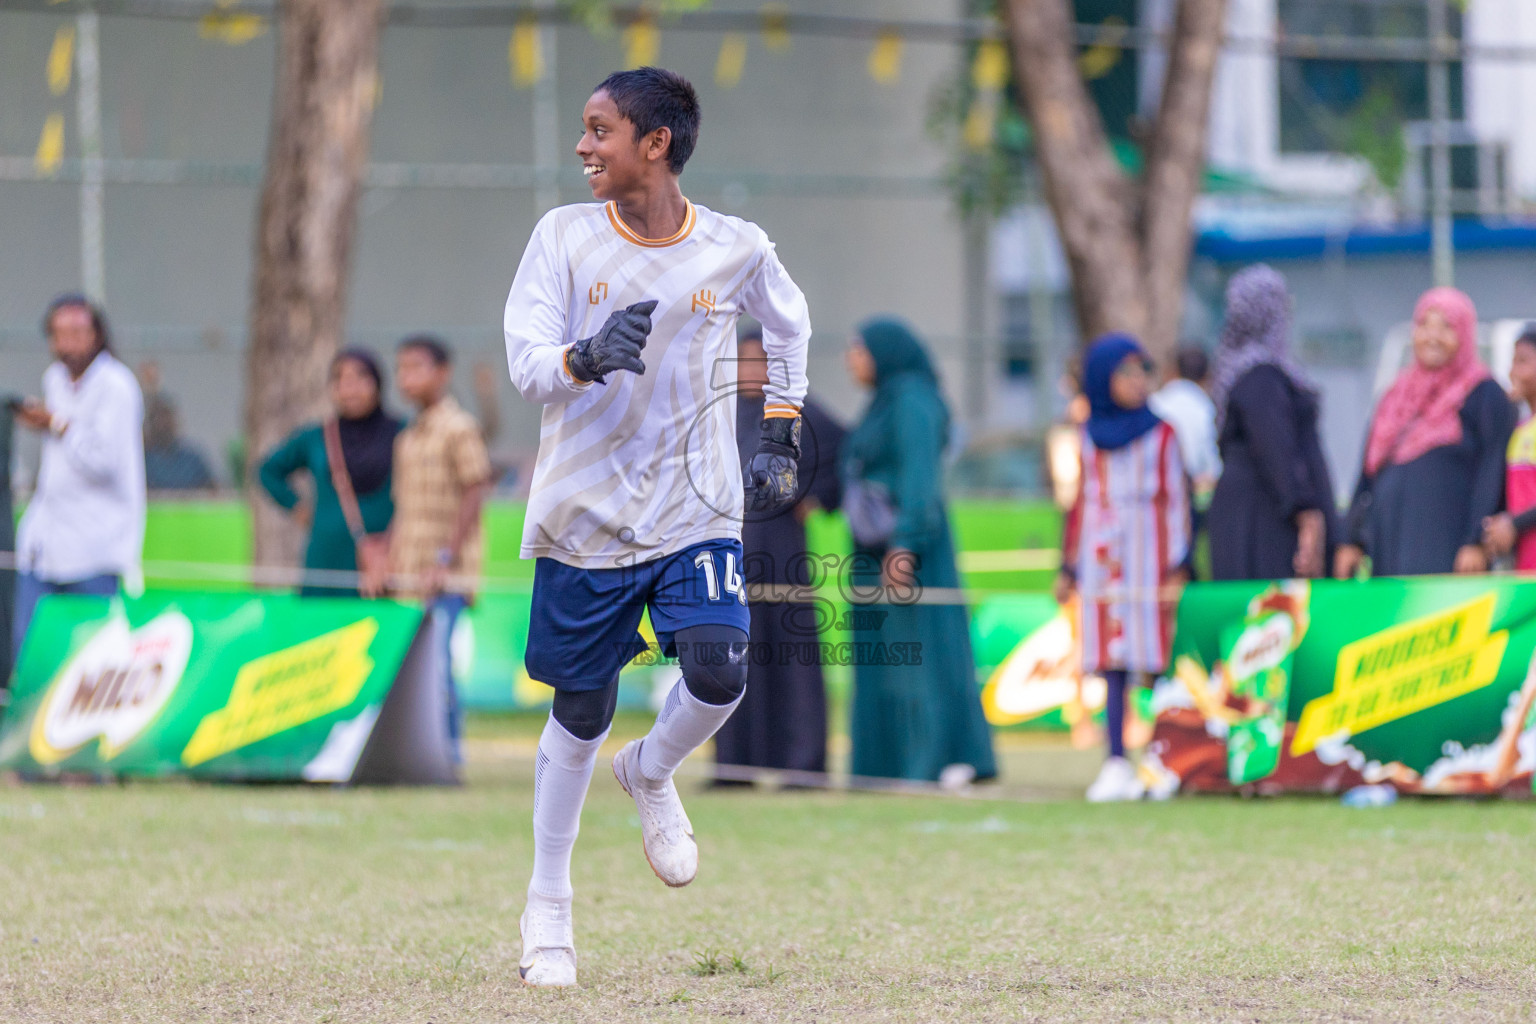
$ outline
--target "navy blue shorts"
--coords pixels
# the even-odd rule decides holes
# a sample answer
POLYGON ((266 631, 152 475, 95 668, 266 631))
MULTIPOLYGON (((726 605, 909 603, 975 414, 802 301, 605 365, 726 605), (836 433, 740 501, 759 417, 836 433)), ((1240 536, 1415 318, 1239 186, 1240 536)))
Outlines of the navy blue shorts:
POLYGON ((696 544, 674 554, 630 567, 591 570, 575 568, 549 558, 537 558, 525 664, 529 676, 566 693, 604 689, 622 666, 648 647, 638 630, 643 610, 649 608, 652 626, 665 656, 675 656, 675 635, 679 630, 700 625, 730 625, 749 632, 749 614, 741 574, 743 550, 739 539, 717 539, 696 544))

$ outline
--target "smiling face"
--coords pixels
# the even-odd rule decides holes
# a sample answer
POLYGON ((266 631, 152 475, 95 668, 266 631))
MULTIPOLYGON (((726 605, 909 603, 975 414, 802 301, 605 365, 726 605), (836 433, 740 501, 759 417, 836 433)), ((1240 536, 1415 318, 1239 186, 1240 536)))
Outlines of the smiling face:
POLYGON ((1447 365, 1457 353, 1460 342, 1454 329, 1441 311, 1431 308, 1414 324, 1412 339, 1414 358, 1426 370, 1437 370, 1447 365))
POLYGON ((576 149, 595 200, 622 198, 642 188, 652 175, 670 173, 666 158, 671 139, 671 130, 663 126, 637 139, 634 123, 624 116, 606 91, 600 89, 590 97, 583 111, 583 133, 576 149))

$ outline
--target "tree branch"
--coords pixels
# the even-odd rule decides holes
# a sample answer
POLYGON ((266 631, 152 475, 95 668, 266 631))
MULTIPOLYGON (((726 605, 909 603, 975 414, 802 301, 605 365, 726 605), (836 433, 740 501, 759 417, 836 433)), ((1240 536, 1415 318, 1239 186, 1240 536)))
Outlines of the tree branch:
POLYGON ((1141 255, 1149 312, 1144 343, 1159 362, 1170 363, 1177 348, 1192 239, 1192 210, 1200 191, 1204 172, 1212 84, 1222 41, 1227 0, 1179 0, 1172 32, 1165 83, 1147 151, 1142 193, 1144 205, 1141 255))

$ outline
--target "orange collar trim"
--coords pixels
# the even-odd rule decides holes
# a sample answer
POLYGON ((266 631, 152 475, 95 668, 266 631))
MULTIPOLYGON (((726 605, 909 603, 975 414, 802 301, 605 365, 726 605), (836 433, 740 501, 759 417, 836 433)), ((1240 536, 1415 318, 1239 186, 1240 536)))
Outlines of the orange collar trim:
POLYGON ((685 199, 686 209, 682 225, 674 235, 664 239, 648 239, 639 235, 627 226, 619 215, 615 200, 606 204, 606 211, 611 224, 621 237, 633 244, 643 247, 654 248, 666 247, 682 242, 691 232, 697 220, 695 206, 685 199))

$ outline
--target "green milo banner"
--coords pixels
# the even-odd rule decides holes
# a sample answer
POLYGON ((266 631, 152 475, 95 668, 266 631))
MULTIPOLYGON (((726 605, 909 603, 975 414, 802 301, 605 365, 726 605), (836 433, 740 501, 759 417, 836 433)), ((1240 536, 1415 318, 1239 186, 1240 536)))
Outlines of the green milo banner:
POLYGON ((1361 582, 1305 581, 1197 584, 1186 588, 1179 607, 1172 668, 1153 688, 1154 734, 1143 765, 1158 787, 1200 791, 1335 792, 1360 784, 1387 783, 1404 793, 1531 796, 1536 745, 1536 584, 1513 577, 1432 577, 1361 582))
POLYGON ((12 681, 11 703, 0 726, 0 766, 33 776, 67 773, 313 782, 452 782, 455 774, 447 748, 446 707, 437 659, 430 656, 434 637, 420 610, 393 602, 224 593, 150 591, 136 599, 49 596, 40 602, 12 681))

